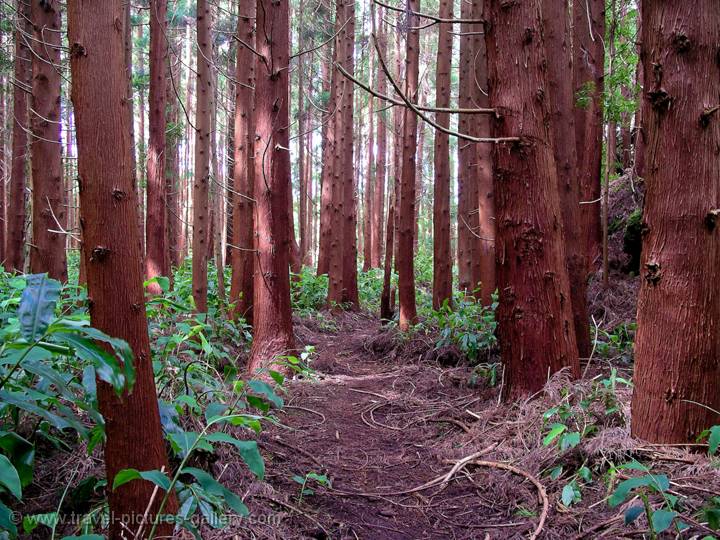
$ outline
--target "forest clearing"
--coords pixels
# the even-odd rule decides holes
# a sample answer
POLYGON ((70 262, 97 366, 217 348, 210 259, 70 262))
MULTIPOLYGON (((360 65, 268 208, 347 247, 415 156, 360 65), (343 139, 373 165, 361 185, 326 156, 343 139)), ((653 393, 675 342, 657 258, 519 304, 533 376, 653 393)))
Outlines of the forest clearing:
POLYGON ((136 0, 3 0, 0 4, 0 540, 305 539, 329 540, 494 539, 720 539, 720 3, 714 0, 136 0))

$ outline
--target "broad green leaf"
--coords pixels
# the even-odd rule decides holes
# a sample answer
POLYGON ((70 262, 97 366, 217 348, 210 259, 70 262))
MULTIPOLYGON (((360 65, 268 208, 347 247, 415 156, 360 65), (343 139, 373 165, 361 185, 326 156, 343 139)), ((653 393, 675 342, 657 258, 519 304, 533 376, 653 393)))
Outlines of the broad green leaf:
POLYGON ((17 471, 13 465, 7 457, 1 454, 0 455, 0 486, 4 486, 13 496, 19 500, 22 500, 22 489, 20 479, 17 471))
POLYGON ((574 448, 576 446, 580 443, 580 433, 576 432, 571 432, 563 435, 561 439, 560 446, 561 450, 566 450, 570 448, 574 448))
POLYGON ((123 469, 116 474, 113 480, 113 491, 125 484, 134 480, 141 479, 149 481, 167 491, 170 487, 171 481, 163 472, 158 470, 140 471, 133 469, 123 469))
POLYGON ((717 425, 710 428, 710 434, 708 439, 709 451, 711 455, 715 454, 720 446, 720 425, 717 425))
POLYGON ((95 368, 97 377, 111 385, 119 393, 125 389, 125 377, 123 369, 115 356, 106 350, 93 340, 73 333, 57 333, 54 338, 64 341, 74 348, 78 357, 87 362, 92 363, 95 368))
POLYGON ((635 489, 641 487, 651 487, 665 492, 669 487, 669 478, 665 475, 649 475, 641 477, 629 479, 619 483, 615 491, 608 500, 609 506, 614 507, 625 501, 630 492, 635 489))
POLYGON ((216 495, 223 498, 230 508, 232 508, 239 516, 246 516, 250 513, 247 508, 236 494, 226 488, 206 472, 196 468, 186 467, 181 471, 193 476, 204 490, 213 495, 216 495))
POLYGON ((552 425, 550 430, 543 440, 543 445, 548 446, 561 434, 567 430, 567 426, 557 423, 552 425))
POLYGON ((248 381, 248 385, 252 391, 256 393, 264 396, 277 407, 282 409, 283 405, 283 401, 282 398, 278 396, 270 385, 263 381, 255 380, 248 381))
POLYGON ((34 342, 40 339, 44 334, 54 317, 54 312, 61 288, 60 282, 49 278, 46 274, 35 274, 27 276, 27 286, 23 291, 18 309, 18 316, 21 326, 21 336, 29 342, 34 342))
POLYGON ((256 441, 247 441, 239 440, 227 434, 221 432, 217 432, 206 436, 206 439, 211 442, 224 443, 232 444, 238 451, 242 459, 247 465, 250 470, 261 480, 264 478, 265 468, 263 459, 258 449, 256 441))
POLYGON ((14 514, 10 508, 0 501, 0 535, 2 530, 8 531, 14 538, 17 534, 17 528, 14 522, 14 514))
POLYGON ((184 458, 193 448, 209 452, 213 452, 213 448, 211 444, 208 443, 206 437, 200 437, 199 433, 195 432, 190 432, 183 431, 175 433, 169 433, 167 437, 176 454, 184 458))
POLYGON ((645 511, 642 505, 631 506, 631 507, 627 509, 624 515, 624 523, 627 525, 633 522, 645 511))
POLYGON ((677 513, 673 511, 669 511, 661 509, 653 511, 651 521, 653 530, 657 533, 660 533, 668 529, 677 515, 677 513))
POLYGON ((0 401, 17 407, 46 420, 54 427, 61 430, 69 428, 73 429, 82 435, 86 434, 87 430, 75 415, 68 418, 64 418, 51 412, 44 407, 37 404, 38 403, 26 393, 12 392, 0 390, 0 401))
POLYGON ((27 487, 32 481, 35 453, 35 446, 19 435, 13 432, 4 432, 0 431, 0 448, 13 464, 17 471, 23 487, 27 487))
POLYGON ((561 500, 563 504, 568 507, 574 503, 576 499, 576 491, 575 487, 572 482, 563 487, 561 495, 561 500))

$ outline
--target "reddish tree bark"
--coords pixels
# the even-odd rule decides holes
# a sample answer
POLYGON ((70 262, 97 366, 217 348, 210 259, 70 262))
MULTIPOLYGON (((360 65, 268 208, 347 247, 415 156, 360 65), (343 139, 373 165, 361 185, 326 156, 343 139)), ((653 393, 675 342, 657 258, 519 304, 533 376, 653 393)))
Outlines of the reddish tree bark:
MULTIPOLYGON (((130 151, 126 92, 127 84, 124 53, 124 6, 121 0, 98 2, 70 0, 68 4, 68 31, 72 80, 72 99, 75 113, 81 184, 80 201, 85 247, 84 251, 92 326, 129 343, 135 355, 136 382, 132 392, 119 398, 110 386, 98 380, 97 389, 100 410, 105 420, 105 461, 109 486, 120 469, 131 468, 141 470, 168 469, 154 383, 143 291, 139 232, 137 226, 137 203, 130 151)), ((109 492, 109 503, 111 515, 110 540, 125 538, 124 521, 133 532, 143 517, 155 487, 151 482, 137 480, 109 492)), ((172 513, 177 509, 173 495, 163 513, 172 513)), ((163 525, 158 532, 161 536, 172 534, 172 525, 163 525)), ((148 514, 151 520, 158 503, 148 514)))
POLYGON ((381 294, 380 311, 380 317, 382 321, 390 321, 393 317, 393 312, 391 304, 391 288, 392 266, 395 224, 395 205, 394 196, 389 199, 387 221, 384 266, 383 286, 381 294))
MULTIPOLYGON (((398 260, 396 264, 398 269, 398 284, 400 315, 399 328, 404 331, 417 322, 414 275, 415 198, 417 135, 417 117, 413 111, 406 107, 403 110, 403 137, 401 189, 401 200, 399 218, 398 260)), ((419 70, 419 18, 409 12, 419 12, 420 0, 407 0, 408 13, 407 17, 405 75, 404 93, 411 102, 417 102, 419 70)))
POLYGON ((11 172, 10 187, 8 200, 6 254, 8 271, 24 272, 25 250, 26 190, 26 167, 28 154, 27 133, 29 129, 28 112, 28 97, 31 87, 31 54, 25 36, 33 34, 30 27, 30 3, 25 0, 18 0, 17 5, 18 17, 16 22, 14 68, 13 106, 11 172))
POLYGON ((646 86, 643 96, 643 121, 648 140, 642 264, 642 281, 638 303, 638 329, 635 348, 635 385, 632 406, 632 434, 640 438, 659 443, 692 443, 703 430, 720 423, 720 365, 717 360, 720 349, 720 299, 716 286, 720 279, 720 214, 719 163, 716 152, 720 134, 720 124, 715 112, 720 85, 720 69, 717 54, 720 37, 720 6, 712 0, 684 3, 662 0, 643 4, 642 58, 646 86))
POLYGON ((210 5, 207 0, 198 0, 197 9, 197 68, 195 134, 195 157, 193 190, 192 287, 196 310, 201 313, 207 311, 207 277, 208 247, 210 220, 209 209, 210 156, 210 131, 213 90, 213 82, 210 67, 210 60, 212 56, 212 44, 210 32, 211 20, 210 5))
MULTIPOLYGON (((356 222, 354 191, 355 187, 354 170, 353 110, 354 84, 335 71, 333 75, 337 81, 338 86, 336 92, 338 109, 333 122, 334 138, 329 141, 333 150, 332 175, 330 179, 330 195, 331 207, 328 279, 329 277, 328 304, 358 306, 356 222)), ((354 3, 347 0, 336 0, 336 25, 340 25, 341 30, 336 38, 337 46, 336 55, 339 63, 351 75, 354 71, 354 3)))
MULTIPOLYGON (((434 189, 433 214, 433 309, 439 309, 445 301, 452 303, 452 267, 450 221, 450 175, 449 136, 438 129, 434 132, 434 172, 435 176, 434 189)), ((450 74, 453 42, 452 25, 442 23, 438 28, 436 91, 435 106, 441 108, 447 108, 450 104, 451 75, 450 74)), ((438 16, 445 19, 453 19, 453 2, 449 0, 441 0, 438 16)), ((449 113, 437 112, 434 119, 438 125, 449 128, 449 113)))
MULTIPOLYGON (((381 267, 383 254, 383 222, 385 215, 385 207, 384 203, 387 169, 387 110, 383 108, 377 115, 377 155, 375 177, 375 185, 373 203, 372 230, 371 267, 376 268, 381 267)), ((378 91, 386 96, 387 90, 387 77, 378 64, 377 71, 378 91)), ((377 36, 379 46, 381 50, 386 50, 385 22, 380 18, 377 36)))
POLYGON ((31 17, 33 28, 32 81, 31 148, 33 212, 32 221, 33 238, 30 253, 30 268, 33 273, 47 273, 51 278, 67 282, 66 245, 65 234, 58 232, 66 228, 66 201, 62 170, 62 151, 60 105, 61 77, 60 73, 61 21, 60 6, 56 0, 31 0, 31 17))
POLYGON ((255 143, 256 165, 254 182, 256 207, 256 248, 254 292, 254 336, 248 369, 252 373, 259 368, 268 367, 279 355, 288 354, 294 347, 290 300, 289 265, 289 241, 288 186, 290 179, 288 88, 289 80, 289 0, 257 0, 257 27, 266 30, 257 34, 256 49, 261 58, 256 61, 255 103, 256 137, 255 143))
POLYGON ((551 111, 550 131, 554 140, 554 153, 558 178, 567 268, 569 277, 574 326, 579 355, 585 358, 589 357, 591 350, 587 304, 587 268, 586 253, 581 235, 582 228, 576 144, 573 85, 567 74, 572 72, 571 35, 568 0, 543 0, 543 34, 547 53, 547 76, 549 84, 549 104, 551 111))
MULTIPOLYGON (((297 77, 298 85, 298 166, 299 190, 299 257, 302 264, 308 264, 309 241, 308 218, 308 180, 307 176, 306 147, 307 129, 306 125, 308 117, 305 106, 305 60, 303 54, 298 59, 298 73, 297 77)), ((298 50, 304 50, 304 41, 303 37, 304 27, 304 1, 300 0, 297 11, 298 23, 298 50)))
MULTIPOLYGON (((182 262, 182 254, 180 248, 182 240, 182 223, 180 218, 182 209, 181 202, 181 190, 183 184, 180 177, 179 154, 180 136, 177 129, 179 118, 179 107, 176 93, 179 89, 179 76, 180 64, 174 51, 167 65, 167 75, 168 81, 166 88, 167 114, 166 118, 167 124, 173 125, 174 129, 167 134, 165 160, 165 174, 167 201, 167 248, 169 256, 169 263, 171 268, 178 268, 182 262)), ((176 28, 171 33, 175 47, 170 48, 170 52, 178 46, 176 38, 176 28)))
POLYGON ((233 197, 233 223, 232 276, 230 297, 235 306, 235 314, 244 318, 251 325, 253 321, 252 303, 253 299, 254 247, 254 208, 253 201, 255 164, 254 155, 254 112, 255 57, 250 47, 254 47, 255 42, 254 23, 256 0, 240 0, 237 34, 248 46, 238 43, 236 66, 236 79, 240 84, 236 84, 235 95, 233 184, 235 193, 233 197))
POLYGON ((573 0, 573 95, 576 102, 575 117, 577 160, 580 185, 580 199, 585 203, 581 207, 581 232, 584 236, 585 255, 589 270, 595 268, 601 251, 601 174, 602 151, 603 143, 602 96, 604 85, 605 0, 573 0))
MULTIPOLYGON (((478 188, 479 176, 478 149, 476 144, 461 139, 458 143, 458 185, 457 230, 458 283, 459 290, 469 295, 477 289, 480 276, 480 258, 479 254, 480 244, 478 236, 479 222, 478 210, 479 194, 478 188)), ((475 72, 476 52, 476 42, 473 33, 479 29, 476 24, 462 23, 460 27, 461 32, 460 43, 460 68, 458 105, 462 108, 472 108, 478 106, 475 102, 480 94, 475 72)), ((458 122, 460 132, 474 134, 478 131, 476 124, 477 120, 474 115, 460 114, 458 122)), ((470 2, 462 2, 461 15, 462 19, 472 19, 475 13, 477 0, 470 2)))
MULTIPOLYGON (((372 256, 372 235, 373 213, 373 190, 377 189, 376 183, 374 177, 375 172, 374 139, 374 101, 372 95, 368 95, 368 128, 367 155, 364 196, 363 231, 363 271, 367 272, 371 268, 372 256)), ((374 56, 370 54, 368 70, 370 74, 369 84, 372 88, 373 82, 373 60, 374 56)))
MULTIPOLYGON (((0 140, 0 266, 6 267, 5 253, 6 235, 6 167, 5 140, 0 140)), ((0 76, 0 125, 3 129, 7 129, 5 98, 5 76, 0 76)))
POLYGON ((330 97, 326 107, 327 113, 323 115, 323 132, 321 186, 321 204, 318 259, 317 270, 318 275, 329 274, 331 254, 338 247, 333 245, 333 226, 337 221, 336 215, 339 211, 333 192, 337 191, 335 175, 337 125, 340 118, 340 111, 338 107, 341 96, 341 81, 336 69, 330 69, 340 57, 339 52, 343 43, 340 38, 342 19, 342 13, 336 13, 335 22, 335 36, 331 62, 323 65, 325 80, 330 79, 330 97))
MULTIPOLYGON (((492 296, 496 288, 495 233, 495 212, 493 184, 492 146, 487 144, 475 144, 477 160, 478 224, 477 237, 478 235, 477 252, 479 261, 477 267, 477 280, 480 284, 480 298, 484 306, 492 305, 492 296)), ((479 33, 477 26, 473 35, 474 45, 474 72, 477 89, 473 103, 475 107, 489 107, 489 100, 487 96, 488 76, 487 53, 484 34, 479 33)), ((490 117, 486 115, 475 116, 471 132, 478 137, 489 137, 491 132, 490 117)), ((484 19, 487 1, 475 0, 473 7, 473 19, 484 19)))
MULTIPOLYGON (((167 193, 165 175, 166 130, 167 42, 167 0, 151 0, 149 4, 150 34, 149 140, 147 159, 147 194, 145 275, 147 279, 170 274, 169 254, 167 246, 168 230, 167 209, 167 193)), ((151 293, 158 294, 162 292, 159 284, 153 284, 148 288, 151 293)))
POLYGON ((546 58, 542 35, 540 1, 506 4, 503 0, 489 0, 489 18, 494 23, 487 28, 490 101, 498 115, 494 123, 494 134, 499 137, 519 137, 521 141, 497 144, 494 153, 494 166, 498 261, 497 274, 500 302, 497 313, 502 356, 505 366, 508 399, 537 392, 546 382, 548 375, 568 367, 572 376, 579 376, 579 366, 570 301, 570 286, 566 268, 557 174, 549 125, 550 115, 545 68, 546 58))

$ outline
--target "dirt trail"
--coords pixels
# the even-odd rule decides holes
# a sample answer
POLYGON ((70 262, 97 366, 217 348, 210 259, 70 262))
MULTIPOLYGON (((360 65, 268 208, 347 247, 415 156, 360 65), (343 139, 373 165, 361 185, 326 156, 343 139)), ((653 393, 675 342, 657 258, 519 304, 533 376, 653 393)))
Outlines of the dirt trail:
POLYGON ((259 442, 269 457, 267 483, 251 488, 246 499, 256 515, 281 518, 280 523, 246 523, 234 528, 239 538, 429 539, 500 538, 527 537, 537 525, 540 508, 537 491, 531 483, 502 470, 478 469, 449 484, 402 494, 447 472, 454 461, 488 446, 481 433, 471 434, 466 422, 475 420, 465 409, 483 408, 496 399, 496 390, 469 387, 470 371, 466 368, 441 369, 434 363, 418 360, 419 354, 410 352, 399 358, 386 348, 387 337, 375 320, 359 315, 346 315, 337 320, 337 331, 300 327, 299 338, 316 346, 317 358, 313 364, 319 375, 319 381, 292 383, 281 422, 293 429, 274 428, 264 433, 259 442), (331 489, 311 482, 307 484, 315 492, 300 499, 300 485, 291 479, 309 473, 326 474, 332 484, 331 489))

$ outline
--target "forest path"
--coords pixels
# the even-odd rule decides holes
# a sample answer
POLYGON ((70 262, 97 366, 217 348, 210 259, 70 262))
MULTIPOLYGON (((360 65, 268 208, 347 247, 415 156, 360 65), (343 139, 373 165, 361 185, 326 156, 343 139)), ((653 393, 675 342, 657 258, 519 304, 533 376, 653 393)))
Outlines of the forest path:
POLYGON ((312 366, 318 373, 318 380, 289 383, 285 409, 279 416, 285 427, 274 427, 263 433, 259 441, 267 458, 267 483, 257 492, 251 488, 246 499, 254 515, 281 518, 280 524, 246 523, 236 529, 237 538, 425 539, 526 538, 537 524, 539 511, 535 487, 504 471, 480 468, 447 485, 407 492, 450 471, 452 462, 482 449, 487 444, 480 433, 472 434, 466 424, 475 420, 465 409, 495 405, 497 390, 469 388, 469 368, 441 368, 434 362, 421 361, 409 346, 401 354, 387 344, 394 342, 376 320, 360 314, 345 314, 335 320, 336 331, 305 320, 295 324, 300 343, 315 345, 317 354, 312 366), (333 487, 325 487, 310 479, 306 486, 314 491, 300 499, 300 485, 292 478, 310 473, 328 476, 333 487), (521 518, 513 513, 522 506, 529 514, 521 518))

